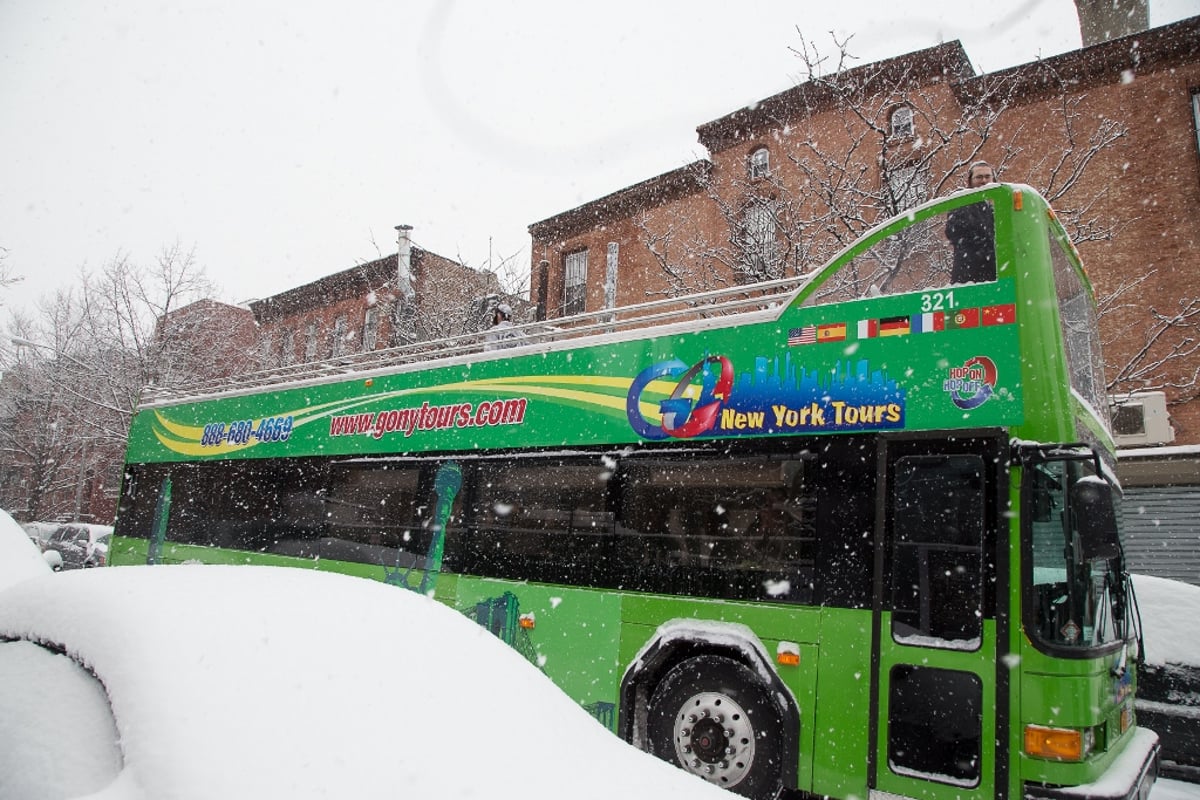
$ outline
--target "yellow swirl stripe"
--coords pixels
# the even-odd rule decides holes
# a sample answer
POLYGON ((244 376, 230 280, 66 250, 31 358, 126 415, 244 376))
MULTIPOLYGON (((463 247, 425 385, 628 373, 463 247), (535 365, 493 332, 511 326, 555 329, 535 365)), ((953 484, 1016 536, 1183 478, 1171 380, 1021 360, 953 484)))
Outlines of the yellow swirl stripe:
MULTIPOLYGON (((186 425, 171 420, 155 409, 155 420, 163 430, 156 427, 151 429, 159 442, 172 451, 186 455, 221 455, 250 448, 261 442, 255 440, 240 444, 226 442, 216 445, 200 445, 205 426, 186 425)), ((293 416, 293 429, 345 410, 377 400, 379 395, 348 400, 343 400, 274 415, 278 417, 293 416)), ((260 426, 263 418, 251 419, 253 429, 260 426)))
MULTIPOLYGON (((625 412, 626 395, 633 382, 631 378, 587 375, 541 376, 526 375, 455 382, 432 386, 406 388, 334 401, 281 413, 273 416, 293 416, 293 429, 357 407, 411 394, 431 394, 439 392, 500 391, 529 394, 549 398, 555 398, 604 409, 606 413, 625 412), (620 390, 621 395, 570 388, 580 386, 620 390)), ((261 443, 257 440, 239 444, 226 442, 215 445, 200 445, 205 427, 175 422, 155 408, 155 425, 151 429, 159 442, 171 451, 187 456, 217 456, 246 450, 261 443)), ((677 386, 671 381, 656 380, 647 384, 644 389, 647 395, 669 396, 677 386)), ((649 420, 659 419, 660 413, 657 403, 642 401, 639 405, 641 413, 649 420)), ((262 418, 250 420, 254 429, 261 425, 262 418)), ((692 394, 694 387, 689 387, 685 394, 692 394)))

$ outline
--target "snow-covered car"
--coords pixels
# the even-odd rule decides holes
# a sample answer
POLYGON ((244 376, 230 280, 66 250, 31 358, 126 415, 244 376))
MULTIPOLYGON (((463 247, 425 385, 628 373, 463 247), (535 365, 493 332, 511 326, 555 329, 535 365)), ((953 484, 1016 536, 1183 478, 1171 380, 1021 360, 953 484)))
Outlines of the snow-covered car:
POLYGON ((1145 664, 1139 676, 1136 704, 1139 724, 1159 733, 1161 744, 1161 771, 1163 775, 1200 783, 1200 638, 1196 634, 1200 611, 1200 586, 1148 575, 1135 575, 1133 581, 1144 632, 1145 664))
POLYGON ((61 558, 61 569, 89 568, 106 565, 109 544, 113 531, 113 526, 81 523, 71 523, 58 526, 50 535, 42 547, 44 552, 57 552, 61 558))
POLYGON ((520 798, 527 800, 720 799, 731 795, 621 741, 557 688, 532 663, 470 619, 428 596, 365 579, 298 568, 190 565, 113 567, 53 574, 13 522, 27 552, 4 543, 5 525, 0 523, 0 797, 92 797, 105 800, 318 797, 520 798))
POLYGON ((32 522, 21 523, 21 526, 38 547, 40 549, 44 550, 50 537, 55 531, 61 527, 62 523, 34 521, 32 522))

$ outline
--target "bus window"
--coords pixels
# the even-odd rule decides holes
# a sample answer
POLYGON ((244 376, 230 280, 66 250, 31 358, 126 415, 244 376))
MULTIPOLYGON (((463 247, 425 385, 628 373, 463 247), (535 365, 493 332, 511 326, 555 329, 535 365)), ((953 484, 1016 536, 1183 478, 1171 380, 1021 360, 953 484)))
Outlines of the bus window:
MULTIPOLYGON (((1051 257, 1056 290, 1060 313, 1060 322, 1066 353, 1071 388, 1086 401, 1106 427, 1110 427, 1109 414, 1097 314, 1091 295, 1066 248, 1051 229, 1048 245, 1051 257)), ((1077 425, 1077 432, 1082 441, 1089 441, 1088 428, 1082 422, 1077 425)))
POLYGON ((345 462, 332 466, 325 503, 326 531, 319 544, 321 558, 408 567, 423 559, 429 548, 431 533, 427 522, 429 510, 420 513, 429 503, 424 501, 419 491, 420 470, 418 465, 383 464, 367 462, 345 462))
POLYGON ((892 576, 893 596, 892 635, 899 641, 921 640, 922 644, 960 649, 977 647, 982 633, 983 542, 985 501, 983 460, 977 455, 911 456, 898 459, 895 470, 892 576))
POLYGON ((892 668, 889 683, 888 761, 891 768, 899 773, 918 776, 936 775, 952 784, 968 787, 979 785, 982 757, 983 687, 978 676, 970 672, 915 665, 897 665, 892 668))
MULTIPOLYGON (((164 478, 170 477, 174 488, 166 541, 180 544, 286 554, 308 557, 316 555, 316 542, 323 525, 323 495, 327 469, 322 463, 307 458, 277 461, 256 460, 174 464, 149 464, 130 469, 131 481, 135 476, 142 486, 160 487, 164 478)), ((150 537, 158 495, 157 491, 144 491, 122 498, 120 535, 150 537)))
POLYGON ((816 500, 807 471, 810 462, 759 456, 713 458, 690 452, 672 458, 661 456, 629 459, 624 466, 620 544, 621 559, 627 570, 627 588, 688 595, 707 594, 721 598, 812 602, 816 538, 816 500))
POLYGON ((1070 487, 1091 470, 1084 470, 1084 461, 1053 461, 1029 467, 1030 508, 1045 509, 1047 513, 1027 515, 1027 524, 1031 543, 1033 600, 1028 605, 1027 626, 1034 639, 1051 648, 1085 648, 1104 645, 1120 640, 1122 615, 1114 612, 1120 606, 1119 597, 1122 587, 1118 566, 1119 557, 1106 557, 1103 553, 1091 559, 1083 543, 1087 533, 1080 529, 1092 522, 1085 515, 1077 513, 1071 507, 1070 487))
POLYGON ((921 291, 949 286, 953 281, 954 248, 946 235, 947 215, 940 215, 915 223, 890 235, 879 239, 870 247, 845 263, 826 279, 804 302, 805 306, 821 305, 878 296, 921 291))
POLYGON ((483 460, 476 464, 467 530, 449 531, 448 568, 486 576, 599 586, 611 585, 612 566, 608 552, 613 534, 613 515, 607 508, 608 484, 613 471, 593 456, 574 459, 537 457, 514 460, 507 459, 483 460))

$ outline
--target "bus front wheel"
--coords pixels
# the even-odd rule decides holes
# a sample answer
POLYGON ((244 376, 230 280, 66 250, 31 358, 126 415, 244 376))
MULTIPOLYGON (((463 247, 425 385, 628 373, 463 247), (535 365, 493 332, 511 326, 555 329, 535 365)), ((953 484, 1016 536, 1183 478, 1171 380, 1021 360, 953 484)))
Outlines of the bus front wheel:
POLYGON ((777 797, 781 788, 782 724, 771 705, 767 689, 750 669, 740 662, 723 656, 703 655, 685 660, 669 670, 651 695, 647 708, 647 746, 651 753, 715 784, 756 800, 777 797))

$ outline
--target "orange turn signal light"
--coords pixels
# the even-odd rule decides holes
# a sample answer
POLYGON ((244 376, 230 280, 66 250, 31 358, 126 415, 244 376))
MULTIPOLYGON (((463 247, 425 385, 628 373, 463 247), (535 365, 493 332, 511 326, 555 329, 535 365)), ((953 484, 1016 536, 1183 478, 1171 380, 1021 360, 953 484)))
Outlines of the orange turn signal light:
POLYGON ((1082 761, 1085 756, 1085 738, 1082 731, 1073 729, 1055 728, 1033 725, 1027 725, 1024 730, 1024 749, 1027 755, 1039 758, 1062 761, 1082 761))
POLYGON ((783 666, 798 666, 800 663, 800 648, 798 643, 785 641, 778 642, 776 657, 777 663, 783 666))

